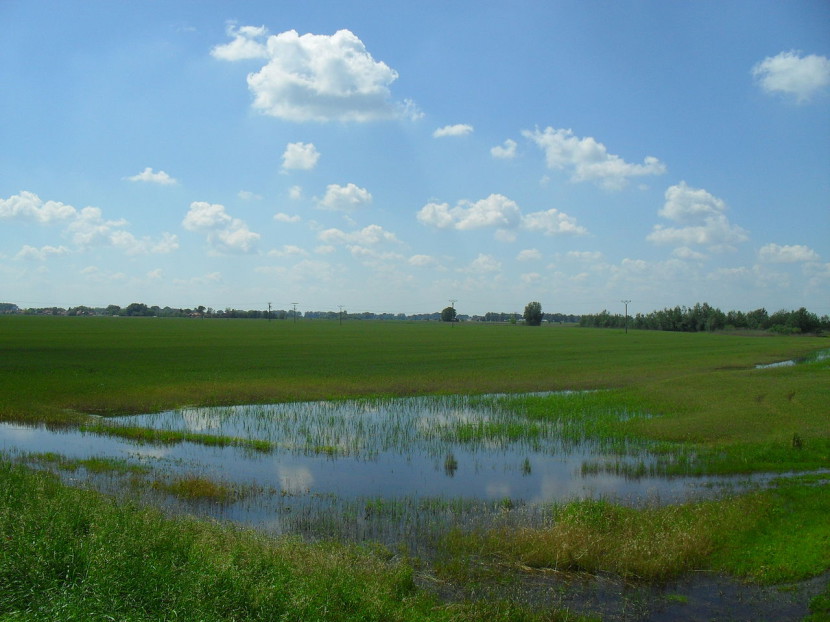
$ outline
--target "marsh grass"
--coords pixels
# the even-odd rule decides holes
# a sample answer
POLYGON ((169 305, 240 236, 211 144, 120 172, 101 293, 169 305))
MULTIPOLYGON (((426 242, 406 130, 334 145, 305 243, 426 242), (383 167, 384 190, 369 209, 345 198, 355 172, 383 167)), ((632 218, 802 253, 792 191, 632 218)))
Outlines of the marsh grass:
POLYGON ((629 508, 601 500, 585 500, 554 506, 549 525, 516 529, 454 530, 441 542, 449 562, 438 565, 449 576, 458 579, 471 567, 470 560, 489 565, 503 564, 519 568, 553 570, 562 572, 613 573, 632 580, 663 581, 691 571, 726 572, 767 584, 798 580, 821 574, 830 564, 830 523, 826 519, 830 490, 828 486, 806 487, 797 482, 783 481, 775 488, 724 499, 645 508, 629 508))
POLYGON ((221 504, 225 504, 240 500, 252 493, 249 489, 243 486, 193 474, 189 474, 168 480, 162 479, 154 479, 150 485, 151 489, 173 495, 180 498, 191 501, 207 501, 221 504))
POLYGON ((310 544, 295 538, 266 537, 247 530, 184 518, 168 519, 158 511, 128 503, 116 503, 93 492, 64 487, 54 477, 0 461, 0 617, 6 620, 80 620, 113 619, 143 621, 170 619, 204 620, 371 621, 412 621, 523 620, 577 619, 565 613, 535 613, 526 607, 506 601, 441 605, 433 596, 416 587, 414 566, 379 547, 358 547, 329 542, 310 544))
POLYGON ((266 440, 242 438, 200 433, 181 430, 170 430, 149 428, 137 426, 128 426, 109 423, 91 423, 78 426, 82 432, 117 437, 140 443, 167 444, 176 444, 184 442, 189 442, 208 446, 225 447, 233 446, 263 452, 269 452, 274 449, 274 445, 266 440))
POLYGON ((105 456, 96 456, 80 459, 69 458, 61 454, 53 452, 45 452, 41 453, 30 453, 22 455, 20 459, 23 463, 46 465, 64 471, 74 472, 82 468, 90 474, 114 473, 119 474, 145 474, 150 471, 150 467, 133 463, 126 460, 105 456))

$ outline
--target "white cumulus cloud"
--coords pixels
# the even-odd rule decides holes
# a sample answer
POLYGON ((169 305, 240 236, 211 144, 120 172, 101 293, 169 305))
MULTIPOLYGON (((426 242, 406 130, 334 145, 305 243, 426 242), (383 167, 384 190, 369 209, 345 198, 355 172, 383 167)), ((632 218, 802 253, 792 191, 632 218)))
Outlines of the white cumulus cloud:
POLYGON ((320 208, 335 211, 344 211, 348 212, 369 204, 372 200, 372 196, 367 190, 352 183, 343 186, 332 184, 328 185, 326 193, 322 199, 318 199, 317 203, 320 208))
POLYGON ((282 157, 283 161, 282 168, 285 170, 310 170, 315 167, 320 157, 320 154, 314 145, 310 143, 297 142, 288 144, 282 157))
POLYGON ((472 133, 474 130, 473 126, 468 124, 457 124, 453 125, 449 125, 436 129, 433 133, 433 137, 437 138, 451 136, 463 136, 472 133))
POLYGON ((261 235, 250 230, 245 222, 239 219, 231 217, 225 210, 223 205, 204 202, 192 202, 182 224, 186 230, 204 234, 212 250, 218 253, 248 253, 253 251, 261 235))
POLYGON ((417 212, 416 217, 422 224, 442 229, 469 230, 490 227, 497 227, 497 237, 502 241, 511 242, 517 239, 513 231, 520 228, 525 230, 541 232, 547 235, 566 234, 583 234, 587 232, 585 228, 577 224, 575 219, 555 209, 523 215, 521 210, 516 202, 501 194, 492 194, 486 198, 475 202, 460 200, 454 208, 446 203, 430 203, 424 206, 417 212))
POLYGON ((691 188, 682 180, 679 184, 669 187, 665 194, 665 202, 658 215, 685 226, 677 227, 668 227, 657 224, 646 238, 653 243, 674 245, 688 248, 695 245, 706 246, 713 251, 734 250, 734 245, 748 240, 747 232, 739 226, 730 223, 725 213, 727 209, 725 202, 703 189, 691 188))
POLYGON ((512 228, 517 226, 521 219, 521 212, 518 205, 512 200, 501 194, 492 194, 486 198, 475 202, 465 200, 459 201, 457 205, 451 208, 447 203, 430 203, 421 208, 417 214, 417 219, 424 224, 434 226, 438 228, 453 228, 459 230, 466 230, 487 227, 512 228))
POLYGON ((134 182, 141 182, 152 183, 162 185, 174 185, 179 182, 164 171, 155 172, 151 167, 146 167, 141 173, 125 178, 126 180, 134 182))
POLYGON ((38 248, 28 245, 24 245, 14 258, 21 260, 45 261, 49 256, 56 256, 65 255, 71 252, 70 249, 62 245, 57 247, 48 245, 38 248))
POLYGON ((502 145, 492 147, 490 151, 492 157, 499 159, 510 159, 515 158, 517 150, 517 142, 511 139, 506 139, 502 145))
POLYGON ((817 262, 820 258, 819 254, 807 246, 801 245, 779 245, 774 243, 770 243, 762 247, 759 251, 759 257, 761 261, 769 263, 817 262))
POLYGON ((781 94, 794 97, 798 103, 804 103, 810 101, 814 95, 827 87, 830 82, 830 59, 824 56, 814 55, 802 56, 800 52, 794 51, 785 51, 773 57, 768 57, 754 66, 751 71, 758 84, 765 92, 773 94, 781 94))
POLYGON ((582 235, 587 233, 587 229, 576 223, 576 219, 554 208, 546 211, 531 213, 522 217, 522 228, 532 231, 539 231, 547 235, 567 234, 582 235))
POLYGON ((429 255, 421 254, 417 254, 412 256, 408 259, 408 263, 413 266, 422 267, 434 267, 440 265, 437 259, 429 255))
POLYGON ((7 199, 0 199, 0 219, 8 220, 31 221, 41 224, 49 224, 56 221, 62 221, 73 218, 77 215, 77 211, 73 206, 54 201, 43 201, 34 193, 23 190, 20 194, 11 196, 7 199))
POLYGON ((542 259, 542 255, 539 250, 534 248, 535 249, 527 249, 520 251, 517 257, 517 261, 539 261, 542 259))
POLYGON ((301 221, 301 217, 297 215, 291 215, 279 212, 274 215, 274 220, 278 222, 291 223, 296 223, 301 221))
POLYGON ((627 162, 617 155, 609 153, 605 145, 591 137, 579 138, 569 129, 557 129, 548 126, 545 130, 523 131, 523 135, 531 140, 545 152, 547 165, 550 169, 570 171, 572 182, 593 181, 608 189, 620 189, 628 183, 629 178, 663 174, 666 170, 665 165, 653 156, 647 156, 641 164, 627 162))
POLYGON ((234 39, 229 43, 216 46, 211 50, 211 54, 216 58, 230 61, 234 61, 250 59, 267 58, 267 47, 261 40, 269 33, 266 27, 243 26, 238 28, 234 24, 230 24, 227 29, 227 34, 234 39))
POLYGON ((230 43, 214 47, 211 53, 215 58, 232 61, 263 58, 267 62, 259 70, 248 75, 248 86, 254 97, 253 107, 268 115, 291 121, 341 121, 360 122, 416 115, 410 102, 399 103, 392 100, 390 86, 398 77, 397 72, 381 61, 376 61, 359 38, 349 30, 340 30, 331 35, 305 34, 300 36, 294 29, 269 37, 264 27, 229 28, 228 34, 234 38, 230 43))
POLYGON ((398 243, 399 241, 394 233, 384 230, 381 226, 372 224, 362 229, 352 232, 345 232, 339 229, 333 228, 327 229, 318 233, 318 238, 323 242, 327 244, 335 244, 358 245, 363 246, 374 245, 386 242, 398 243))
POLYGON ((487 254, 481 253, 469 264, 463 268, 459 269, 459 271, 474 274, 491 274, 499 272, 502 266, 501 262, 493 256, 487 254))

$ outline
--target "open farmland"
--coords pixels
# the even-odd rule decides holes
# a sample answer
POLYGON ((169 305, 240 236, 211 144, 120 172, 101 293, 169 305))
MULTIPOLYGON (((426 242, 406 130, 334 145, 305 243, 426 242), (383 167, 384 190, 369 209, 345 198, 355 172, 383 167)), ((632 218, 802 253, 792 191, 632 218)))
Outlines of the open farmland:
MULTIPOLYGON (((803 476, 716 498, 671 505, 627 507, 601 499, 558 501, 547 510, 547 523, 521 528, 505 524, 442 533, 442 556, 425 561, 349 543, 305 543, 289 538, 270 538, 182 518, 162 518, 149 509, 65 488, 47 477, 4 464, 0 529, 8 544, 2 550, 0 611, 24 619, 47 618, 65 604, 81 618, 112 608, 121 582, 150 620, 171 601, 202 619, 251 619, 272 617, 326 619, 325 606, 339 619, 567 619, 568 611, 617 615, 563 598, 551 609, 549 597, 528 596, 525 583, 569 575, 652 584, 683 580, 691 570, 776 584, 821 577, 830 567, 826 470, 830 466, 829 361, 761 369, 757 365, 801 357, 828 347, 825 338, 694 334, 466 324, 191 320, 0 317, 0 415, 4 421, 55 426, 100 425, 89 414, 112 417, 187 407, 439 395, 487 396, 499 392, 498 407, 512 416, 488 427, 464 425, 453 431, 465 440, 491 432, 500 443, 544 423, 613 446, 648 443, 655 457, 666 457, 664 472, 675 475, 800 471, 803 476), (562 396, 525 393, 606 389, 573 411, 561 407, 562 396), (137 585, 129 548, 158 560, 158 572, 137 585), (217 590, 210 575, 221 566, 229 598, 209 611, 203 595, 217 590), (258 551, 267 559, 257 577, 240 565, 258 551), (277 596, 265 587, 278 574, 294 582, 277 596), (125 520, 132 526, 116 540, 113 530, 125 520), (347 581, 342 575, 351 563, 362 569, 347 581), (116 546, 121 563, 104 572, 116 546), (24 542, 20 524, 41 536, 24 542), (626 416, 607 417, 609 403, 626 416), (180 579, 170 576, 172 566, 186 570, 180 579)), ((223 481, 193 477, 147 483, 163 493, 221 498, 250 494, 223 481)), ((50 471, 90 471, 90 464, 53 455, 29 456, 24 461, 50 471)), ((674 599, 663 593, 651 609, 683 608, 682 587, 674 599)), ((135 466, 113 461, 110 469, 136 479, 135 466)), ((321 454, 336 453, 329 442, 314 445, 321 454)), ((593 465, 598 471, 620 468, 608 462, 593 465)), ((514 512, 513 500, 505 499, 501 512, 514 512)), ((368 510, 394 513, 378 501, 368 510)), ((204 440, 192 435, 180 440, 198 444, 204 440)), ((822 608, 821 595, 812 602, 815 612, 822 608)), ((628 602, 617 593, 608 602, 628 602)))

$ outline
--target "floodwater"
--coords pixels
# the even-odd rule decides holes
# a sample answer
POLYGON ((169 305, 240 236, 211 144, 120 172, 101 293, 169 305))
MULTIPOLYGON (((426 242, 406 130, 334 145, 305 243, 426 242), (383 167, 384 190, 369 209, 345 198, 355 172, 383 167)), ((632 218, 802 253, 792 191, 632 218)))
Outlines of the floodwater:
POLYGON ((413 543, 426 532, 459 525, 485 525, 508 519, 517 524, 538 524, 546 519, 551 503, 584 498, 606 498, 626 504, 669 503, 718 494, 722 489, 748 485, 754 480, 698 477, 633 477, 583 468, 588 464, 650 461, 649 455, 611 455, 589 442, 563 442, 555 426, 535 423, 532 438, 498 437, 501 424, 515 423, 519 415, 502 411, 492 402, 454 396, 182 409, 114 419, 113 424, 269 441, 272 449, 263 451, 237 446, 216 447, 190 442, 148 444, 82 431, 0 424, 0 452, 54 471, 55 463, 36 459, 38 454, 58 454, 72 461, 104 456, 147 467, 149 474, 88 473, 82 468, 61 472, 66 481, 122 494, 127 491, 173 510, 245 523, 276 533, 297 532, 312 536, 397 542, 403 535, 413 543), (224 483, 234 494, 222 501, 184 501, 145 483, 170 480, 199 476, 224 483), (459 433, 485 424, 495 432, 484 436, 459 433))
MULTIPOLYGON (((770 476, 730 478, 694 477, 631 477, 584 467, 599 464, 648 464, 656 459, 644 447, 628 446, 622 456, 603 449, 602 444, 561 439, 561 429, 498 408, 498 401, 454 396, 184 409, 101 421, 111 424, 267 441, 270 449, 210 446, 193 442, 145 443, 74 429, 59 430, 0 423, 0 455, 57 473, 65 482, 159 506, 167 511, 241 523, 274 534, 290 533, 315 538, 378 542, 429 560, 439 550, 441 537, 453 528, 541 526, 550 522, 553 503, 585 498, 606 498, 624 504, 664 504, 717 495, 763 484, 770 476), (185 499, 156 484, 196 477, 219 481, 233 493, 226 498, 185 499), (57 455, 69 461, 108 457, 141 469, 102 472, 55 459, 57 455), (533 433, 515 435, 515 423, 533 433), (513 423, 512 431, 500 436, 499 431, 513 423), (469 434, 484 427, 488 434, 469 434)), ((800 619, 807 614, 807 601, 825 588, 827 576, 793 586, 785 594, 723 577, 697 575, 658 585, 632 585, 609 576, 588 577, 520 573, 510 590, 513 598, 543 607, 555 606, 619 621, 702 619, 766 620, 800 619)), ((488 587, 479 585, 469 594, 463 586, 442 585, 447 599, 488 598, 488 587)), ((502 597, 503 584, 493 585, 493 597, 502 597)))
POLYGON ((759 364, 754 367, 757 369, 763 369, 794 366, 801 364, 819 362, 830 359, 830 349, 823 349, 825 350, 820 350, 806 357, 775 362, 764 364, 759 364))

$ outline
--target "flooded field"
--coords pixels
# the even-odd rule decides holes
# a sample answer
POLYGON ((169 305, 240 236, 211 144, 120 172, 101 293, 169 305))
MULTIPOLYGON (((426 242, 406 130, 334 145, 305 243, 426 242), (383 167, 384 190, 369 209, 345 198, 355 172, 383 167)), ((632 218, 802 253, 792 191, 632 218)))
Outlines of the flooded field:
MULTIPOLYGON (((432 537, 454 527, 542 525, 548 517, 551 504, 585 498, 603 498, 630 505, 663 504, 710 496, 760 481, 742 478, 630 476, 656 460, 643 445, 610 448, 599 442, 579 438, 556 422, 531 421, 500 406, 498 396, 469 398, 454 396, 181 409, 153 414, 106 419, 80 429, 57 430, 0 423, 0 449, 12 458, 59 473, 65 481, 162 505, 172 511, 235 521, 272 532, 408 545, 410 551, 428 547, 432 537), (596 467, 605 464, 617 465, 615 469, 596 467)), ((638 416, 620 411, 619 417, 638 416)))

